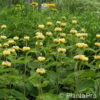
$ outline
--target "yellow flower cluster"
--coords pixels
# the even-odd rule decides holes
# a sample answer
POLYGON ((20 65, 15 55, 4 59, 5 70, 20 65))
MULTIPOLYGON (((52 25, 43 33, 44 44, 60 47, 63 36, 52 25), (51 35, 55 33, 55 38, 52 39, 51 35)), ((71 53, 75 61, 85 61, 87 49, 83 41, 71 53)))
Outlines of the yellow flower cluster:
POLYGON ((20 39, 19 38, 18 36, 14 36, 16 37, 12 37, 14 38, 12 39, 16 41, 20 39))
POLYGON ((16 42, 14 40, 10 40, 9 39, 8 44, 14 44, 16 42))
POLYGON ((0 44, 0 47, 2 47, 2 44, 0 44))
POLYGON ((0 35, 0 39, 5 39, 3 40, 7 39, 7 36, 2 35, 1 37, 0 35))
POLYGON ((61 37, 65 37, 67 35, 65 33, 61 33, 59 34, 61 37))
POLYGON ((79 33, 75 34, 77 37, 87 37, 89 35, 86 33, 79 33))
POLYGON ((66 49, 64 48, 58 48, 57 51, 63 53, 67 52, 66 51, 66 49))
POLYGON ((39 32, 37 32, 35 33, 36 37, 37 35, 41 35, 43 33, 39 32))
POLYGON ((45 57, 41 57, 41 56, 36 59, 41 62, 42 62, 46 60, 46 58, 45 57))
POLYGON ((88 45, 84 43, 76 43, 76 47, 80 48, 84 48, 88 47, 88 45))
POLYGON ((66 42, 65 38, 57 38, 52 41, 55 43, 66 43, 66 42))
POLYGON ((24 40, 28 41, 30 38, 29 36, 24 36, 24 40))
POLYGON ((40 29, 44 29, 45 27, 45 25, 41 24, 43 25, 38 25, 39 30, 40 29))
POLYGON ((65 27, 67 24, 63 22, 59 21, 56 21, 56 24, 61 25, 59 26, 65 27))
POLYGON ((94 56, 95 61, 96 60, 100 60, 100 56, 94 56))
POLYGON ((32 2, 31 5, 38 5, 38 3, 36 2, 32 2))
MULTIPOLYGON (((3 47, 6 47, 10 45, 11 44, 15 44, 16 42, 12 39, 13 40, 8 40, 8 42, 3 43, 3 47)), ((5 38, 3 37, 3 39, 7 39, 5 38)))
POLYGON ((19 50, 20 49, 19 46, 13 46, 12 48, 16 50, 19 50))
POLYGON ((52 32, 46 32, 47 37, 48 36, 52 36, 53 35, 52 32))
POLYGON ((77 24, 77 20, 72 20, 72 24, 77 24))
POLYGON ((48 26, 52 26, 54 24, 52 22, 48 22, 46 23, 48 26))
POLYGON ((84 61, 88 61, 89 60, 88 57, 87 57, 84 55, 77 55, 73 57, 75 58, 73 59, 84 61))
POLYGON ((25 52, 30 50, 30 47, 26 47, 26 46, 21 49, 25 52))
POLYGON ((96 42, 95 45, 96 46, 100 47, 100 42, 96 42))
POLYGON ((61 23, 60 26, 64 27, 68 24, 65 23, 61 23))
POLYGON ((9 45, 8 43, 5 43, 1 46, 6 47, 10 46, 9 45))
POLYGON ((40 74, 45 74, 46 72, 47 71, 43 68, 37 68, 36 72, 40 74))
POLYGON ((6 56, 10 55, 12 53, 17 52, 15 51, 19 49, 17 48, 19 47, 15 46, 13 46, 13 47, 3 51, 3 55, 6 56), (17 47, 16 49, 15 47, 16 47, 17 47))
POLYGON ((11 66, 11 62, 7 61, 3 61, 2 64, 4 66, 10 67, 11 66))
POLYGON ((36 34, 36 38, 39 39, 45 39, 45 37, 41 32, 37 32, 36 34))
POLYGON ((7 25, 1 25, 0 28, 3 29, 7 28, 7 25))
POLYGON ((4 50, 3 53, 4 56, 7 56, 11 54, 12 53, 8 50, 4 50))
POLYGON ((16 52, 14 48, 11 48, 7 50, 11 52, 9 53, 13 53, 16 52))
POLYGON ((75 34, 77 33, 77 30, 72 28, 70 31, 70 33, 75 34))
POLYGON ((63 31, 62 30, 62 28, 58 27, 57 26, 54 30, 54 31, 59 32, 63 31))
POLYGON ((97 33, 96 38, 100 38, 100 34, 98 34, 97 33))
POLYGON ((47 5, 46 3, 46 6, 51 7, 55 7, 56 5, 52 3, 48 3, 47 5))

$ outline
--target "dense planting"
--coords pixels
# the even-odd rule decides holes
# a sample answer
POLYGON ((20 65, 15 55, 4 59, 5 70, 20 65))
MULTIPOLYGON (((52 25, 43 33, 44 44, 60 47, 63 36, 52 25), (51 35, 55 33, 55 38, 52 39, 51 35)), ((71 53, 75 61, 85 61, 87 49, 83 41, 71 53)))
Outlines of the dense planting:
MULTIPOLYGON (((99 21, 99 17, 93 13, 84 12, 83 14, 74 16, 65 11, 53 10, 50 8, 44 11, 40 12, 39 13, 35 7, 27 7, 23 6, 21 7, 17 5, 17 7, 13 7, 6 11, 2 10, 0 14, 0 19, 3 19, 0 23, 0 100, 69 100, 67 93, 80 94, 90 94, 99 100, 100 96, 100 42, 99 25, 100 25, 99 21)), ((87 99, 93 98, 92 96, 87 99)))

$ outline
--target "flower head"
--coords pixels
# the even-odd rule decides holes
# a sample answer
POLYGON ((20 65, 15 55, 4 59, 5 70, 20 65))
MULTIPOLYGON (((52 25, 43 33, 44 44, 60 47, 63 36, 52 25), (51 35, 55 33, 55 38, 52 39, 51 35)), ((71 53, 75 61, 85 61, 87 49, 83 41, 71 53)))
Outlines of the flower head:
POLYGON ((95 61, 96 60, 100 60, 100 56, 94 56, 95 61))
POLYGON ((100 34, 98 34, 97 33, 96 38, 100 38, 100 34))
POLYGON ((54 30, 54 31, 59 32, 63 31, 62 30, 62 28, 58 27, 57 26, 54 30))
POLYGON ((1 25, 1 29, 3 29, 7 28, 7 25, 1 25))
POLYGON ((3 66, 7 66, 10 67, 11 66, 11 62, 7 61, 3 61, 2 64, 3 66))
POLYGON ((70 33, 75 34, 77 33, 77 30, 72 28, 70 31, 70 33))
POLYGON ((47 37, 48 36, 52 36, 53 35, 52 32, 46 32, 47 37))
POLYGON ((6 47, 10 46, 9 45, 8 43, 5 43, 1 46, 6 47))
POLYGON ((67 52, 66 51, 66 49, 64 48, 58 48, 57 51, 63 53, 67 52))
POLYGON ((36 72, 40 74, 45 74, 46 72, 47 71, 43 68, 37 68, 36 72))
POLYGON ((14 48, 11 48, 7 50, 10 51, 12 53, 16 52, 14 48))
POLYGON ((4 56, 7 56, 11 54, 12 53, 8 50, 4 50, 3 53, 4 56))
POLYGON ((37 32, 35 33, 36 37, 37 35, 41 35, 43 33, 39 32, 37 32))
POLYGON ((84 43, 76 43, 76 47, 80 48, 84 48, 88 47, 88 45, 84 43))
POLYGON ((2 35, 1 37, 0 35, 0 38, 5 40, 6 38, 7 40, 7 36, 2 35))
POLYGON ((48 26, 52 26, 54 24, 52 22, 48 22, 46 23, 48 26))
POLYGON ((30 50, 30 47, 24 47, 21 49, 25 52, 30 50))
POLYGON ((28 41, 30 38, 29 36, 24 36, 24 40, 28 41))
POLYGON ((40 34, 35 36, 37 37, 35 38, 40 39, 45 39, 45 36, 42 34, 40 34))
POLYGON ((77 24, 77 20, 72 20, 72 24, 77 24))
POLYGON ((58 43, 66 43, 66 42, 65 38, 57 38, 53 40, 53 42, 58 43))
POLYGON ((38 3, 36 2, 32 2, 31 5, 38 5, 38 3))
POLYGON ((55 7, 56 5, 52 3, 45 4, 49 7, 55 7))
POLYGON ((16 50, 19 50, 20 49, 19 46, 13 46, 12 48, 16 50))
POLYGON ((88 61, 89 60, 88 57, 87 57, 84 55, 77 55, 73 57, 74 59, 84 61, 88 61))
POLYGON ((61 37, 65 37, 67 35, 64 33, 60 33, 60 34, 61 37))
POLYGON ((59 39, 60 43, 66 43, 66 42, 65 38, 61 38, 59 39))
POLYGON ((16 37, 12 37, 14 38, 12 39, 16 41, 20 39, 19 38, 18 36, 14 36, 16 37))
POLYGON ((41 62, 45 61, 47 59, 44 57, 38 57, 37 60, 41 62))
POLYGON ((94 45, 100 47, 100 42, 93 43, 96 44, 94 45))
POLYGON ((2 47, 3 46, 0 42, 0 47, 2 47))
POLYGON ((60 26, 64 27, 68 24, 65 23, 61 23, 60 26))
POLYGON ((9 39, 8 44, 14 44, 16 42, 14 40, 10 40, 9 39))
POLYGON ((39 30, 40 29, 44 29, 45 27, 45 25, 41 24, 43 25, 38 25, 39 30))
POLYGON ((80 37, 87 37, 89 35, 86 33, 76 33, 75 36, 80 37))

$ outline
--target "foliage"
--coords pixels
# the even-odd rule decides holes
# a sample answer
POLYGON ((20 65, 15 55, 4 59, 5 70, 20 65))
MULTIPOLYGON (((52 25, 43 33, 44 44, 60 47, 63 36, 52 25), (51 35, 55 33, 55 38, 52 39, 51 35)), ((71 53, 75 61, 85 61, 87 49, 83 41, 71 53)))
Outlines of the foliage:
POLYGON ((79 11, 79 12, 83 11, 81 12, 88 10, 86 9, 90 9, 92 11, 96 11, 100 10, 99 8, 100 6, 100 1, 98 0, 55 0, 55 1, 63 11, 63 8, 65 8, 71 12, 79 11))
POLYGON ((51 11, 52 7, 49 8, 40 12, 37 11, 37 6, 33 6, 27 7, 27 5, 23 5, 19 7, 14 6, 8 9, 9 8, 4 8, 0 13, 0 20, 1 18, 0 25, 0 99, 3 100, 60 100, 70 100, 66 93, 80 94, 85 94, 89 93, 97 96, 98 100, 100 97, 100 58, 100 36, 99 32, 100 28, 100 19, 99 15, 95 14, 95 12, 86 11, 81 14, 77 13, 71 14, 67 11, 63 10, 51 11), (77 34, 85 34, 85 36, 78 37, 77 34), (77 55, 82 55, 77 60, 76 57, 77 55), (84 43, 79 46, 75 45, 78 43, 84 43), (95 44, 95 43, 99 43, 99 46, 95 44), (85 43, 86 47, 83 46, 85 43))

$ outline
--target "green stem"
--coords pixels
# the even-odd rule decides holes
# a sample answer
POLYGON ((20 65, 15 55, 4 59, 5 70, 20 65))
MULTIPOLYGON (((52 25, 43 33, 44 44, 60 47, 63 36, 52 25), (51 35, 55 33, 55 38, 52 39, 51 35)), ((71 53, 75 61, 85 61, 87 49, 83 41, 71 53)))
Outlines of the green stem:
POLYGON ((75 91, 77 92, 78 81, 78 77, 77 73, 78 69, 78 62, 76 62, 74 70, 75 74, 75 91))
MULTIPOLYGON (((39 100, 43 100, 43 91, 42 87, 38 87, 38 92, 40 97, 39 100)), ((41 79, 39 79, 39 84, 41 84, 41 79)))
POLYGON ((24 72, 24 95, 26 95, 25 83, 25 80, 26 72, 27 68, 26 70, 27 66, 26 59, 27 59, 27 55, 26 53, 25 61, 24 72))

